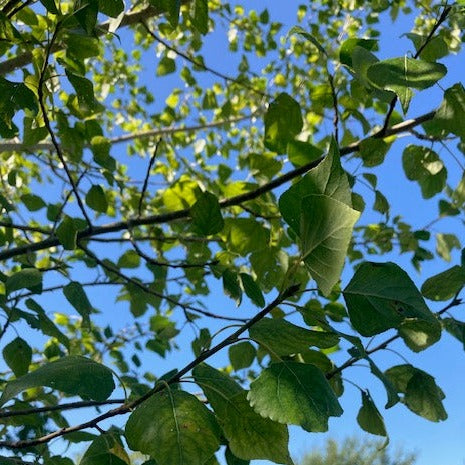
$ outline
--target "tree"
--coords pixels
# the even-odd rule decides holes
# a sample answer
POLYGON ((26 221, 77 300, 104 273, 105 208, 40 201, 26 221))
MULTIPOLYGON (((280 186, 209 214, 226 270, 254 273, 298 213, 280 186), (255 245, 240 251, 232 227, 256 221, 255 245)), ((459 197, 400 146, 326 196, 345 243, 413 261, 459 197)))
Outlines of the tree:
MULTIPOLYGON (((128 463, 128 449, 149 455, 159 465, 217 463, 215 455, 223 445, 228 465, 261 459, 290 464, 287 424, 299 425, 307 432, 327 431, 329 418, 342 415, 343 371, 363 359, 387 390, 387 409, 400 402, 413 412, 432 421, 445 420, 444 394, 431 375, 407 362, 379 368, 376 355, 398 339, 416 353, 438 342, 444 329, 464 343, 465 325, 453 312, 462 303, 459 294, 465 283, 464 259, 456 256, 461 247, 457 228, 452 234, 443 220, 461 216, 465 205, 465 179, 455 176, 464 147, 465 90, 460 82, 444 85, 449 57, 460 52, 465 19, 463 1, 453 4, 430 1, 329 1, 291 3, 298 17, 289 31, 266 9, 255 11, 246 0, 242 4, 213 0, 169 1, 75 0, 2 0, 0 17, 1 163, 0 277, 3 355, 2 392, 2 463, 38 460, 45 465, 73 463, 54 447, 57 437, 66 444, 86 443, 81 465, 128 463), (389 192, 381 192, 385 157, 403 147, 402 164, 394 175, 417 183, 422 196, 417 207, 431 210, 431 222, 422 228, 390 208, 389 192), (400 22, 408 14, 416 17, 409 48, 387 58, 377 38, 387 21, 400 22), (440 257, 454 265, 423 281, 420 291, 396 259, 406 253, 419 271, 423 262, 440 257), (176 349, 189 340, 192 360, 179 367, 176 349), (240 310, 227 310, 217 301, 221 289, 240 310), (350 358, 336 366, 331 354, 348 348, 350 358), (225 44, 228 62, 211 59, 225 44), (161 370, 153 360, 168 359, 170 370, 161 370), (429 108, 415 114, 417 101, 429 108), (408 146, 398 139, 409 134, 408 146)), ((357 420, 364 431, 387 438, 387 428, 367 386, 360 386, 361 405, 357 420)))
POLYGON ((381 443, 374 441, 364 441, 354 438, 348 438, 339 445, 335 440, 328 440, 324 451, 316 450, 305 456, 301 461, 302 465, 404 465, 413 465, 416 457, 412 454, 405 454, 399 450, 393 457, 381 443))

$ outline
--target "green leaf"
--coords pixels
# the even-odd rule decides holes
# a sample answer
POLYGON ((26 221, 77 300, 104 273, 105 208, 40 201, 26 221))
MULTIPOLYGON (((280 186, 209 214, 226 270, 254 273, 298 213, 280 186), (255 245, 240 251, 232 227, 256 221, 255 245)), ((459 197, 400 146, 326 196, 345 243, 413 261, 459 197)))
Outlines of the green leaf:
POLYGON ((194 15, 192 19, 192 22, 196 29, 202 34, 208 34, 208 20, 209 16, 208 13, 208 0, 195 0, 194 11, 194 15))
POLYGON ((0 77, 0 94, 2 97, 0 100, 0 136, 7 138, 13 137, 17 134, 18 130, 12 120, 16 112, 21 109, 30 111, 35 114, 38 110, 37 100, 35 94, 23 83, 12 82, 0 77))
POLYGON ((279 200, 279 208, 283 218, 293 230, 295 234, 299 235, 301 230, 301 219, 302 199, 310 195, 317 194, 324 194, 351 207, 351 192, 347 176, 340 163, 340 159, 337 147, 333 142, 327 155, 317 167, 312 169, 299 181, 282 194, 279 200))
POLYGON ((69 250, 74 250, 76 247, 77 235, 79 230, 74 220, 70 217, 66 215, 63 220, 59 225, 55 233, 58 239, 62 245, 64 249, 69 250))
POLYGON ((386 409, 390 408, 399 402, 400 399, 394 386, 390 379, 385 375, 367 354, 363 354, 361 357, 368 361, 370 368, 371 373, 379 379, 383 384, 386 390, 387 397, 387 401, 385 407, 386 409))
POLYGON ((93 312, 93 308, 89 301, 85 292, 81 284, 76 281, 72 281, 63 288, 63 293, 68 301, 78 312, 82 316, 83 320, 83 326, 90 328, 90 320, 89 315, 93 312))
POLYGON ((211 458, 220 445, 220 432, 214 416, 195 396, 183 391, 167 387, 161 392, 157 393, 144 402, 130 415, 125 428, 127 442, 130 448, 151 456, 158 463, 166 465, 195 465, 204 463, 211 458))
POLYGON ((422 294, 427 298, 434 301, 442 301, 449 300, 461 290, 465 284, 465 268, 456 265, 449 269, 433 276, 427 279, 422 286, 421 289, 422 294))
POLYGON ((253 362, 256 356, 256 349, 250 342, 246 341, 242 341, 230 347, 228 352, 230 361, 232 366, 234 370, 238 370, 246 368, 250 366, 253 362))
POLYGON ((111 157, 110 152, 111 145, 110 141, 106 138, 102 136, 93 136, 90 144, 93 155, 94 161, 101 166, 113 172, 116 168, 116 164, 115 159, 111 157))
POLYGON ((361 47, 369 51, 373 50, 377 47, 378 41, 373 39, 369 39, 349 38, 344 41, 341 46, 339 53, 339 58, 341 63, 346 65, 352 68, 352 54, 356 46, 361 47))
POLYGON ((383 163, 386 155, 391 145, 388 143, 381 139, 367 138, 361 141, 360 146, 359 154, 363 161, 364 166, 371 167, 377 166, 383 163))
POLYGON ((465 351, 465 323, 461 321, 455 319, 451 317, 448 317, 441 320, 446 331, 462 343, 464 349, 465 351))
POLYGON ((414 350, 421 350, 436 342, 440 337, 440 326, 435 316, 430 312, 417 288, 406 272, 392 262, 382 263, 365 262, 360 265, 353 277, 343 292, 352 325, 362 336, 372 336, 392 328, 398 328, 407 345, 414 350), (421 343, 415 338, 415 334, 423 339, 421 343))
POLYGON ((77 10, 72 14, 77 20, 86 33, 90 36, 93 35, 95 26, 96 26, 98 14, 98 0, 82 0, 78 6, 77 10))
POLYGON ((119 436, 111 432, 103 434, 95 439, 83 455, 79 465, 130 465, 131 461, 123 445, 119 436))
POLYGON ((314 45, 324 56, 328 55, 325 49, 324 48, 316 38, 311 34, 306 31, 301 27, 297 26, 293 26, 289 31, 287 35, 287 37, 288 37, 294 34, 298 34, 302 36, 314 45))
POLYGON ((179 17, 181 2, 181 0, 149 0, 149 4, 150 3, 157 8, 161 9, 161 11, 167 12, 167 16, 171 26, 176 29, 179 21, 179 17))
POLYGON ((406 175, 409 180, 418 181, 422 191, 423 198, 430 198, 443 190, 446 184, 447 176, 447 170, 437 154, 429 148, 415 145, 408 145, 404 150, 402 158, 403 166, 406 175))
POLYGON ((301 228, 300 232, 302 259, 316 282, 323 295, 328 296, 339 279, 352 235, 353 228, 360 216, 359 212, 333 198, 323 195, 313 195, 305 197, 302 201, 301 222, 301 228))
POLYGON ((108 201, 105 193, 103 189, 100 185, 92 185, 92 186, 87 193, 85 199, 87 205, 95 211, 102 213, 106 213, 108 206, 108 201))
POLYGON ((22 289, 26 289, 40 293, 42 288, 42 273, 38 270, 34 268, 25 268, 21 270, 8 277, 5 284, 7 294, 11 294, 11 293, 22 289))
POLYGON ((288 142, 292 141, 297 134, 302 130, 303 124, 300 105, 292 97, 285 93, 281 93, 275 100, 271 102, 264 117, 265 131, 265 145, 268 149, 278 153, 286 153, 288 142))
POLYGON ((55 15, 59 14, 59 12, 56 6, 55 1, 56 0, 40 0, 40 3, 42 3, 48 11, 49 12, 55 15))
POLYGON ((447 74, 447 69, 444 65, 427 61, 405 57, 398 57, 385 60, 375 63, 368 67, 367 72, 367 77, 371 84, 378 88, 392 91, 396 93, 401 101, 404 112, 408 109, 409 103, 412 96, 411 88, 420 89, 425 89, 432 86, 443 77, 447 74))
POLYGON ((259 307, 265 307, 265 300, 262 292, 260 288, 254 279, 248 274, 244 273, 240 273, 239 275, 241 279, 243 289, 252 302, 259 307))
POLYGON ((21 196, 21 199, 24 204, 29 211, 37 211, 45 207, 47 205, 46 204, 42 198, 36 195, 32 194, 25 194, 21 196))
POLYGON ((156 74, 158 76, 165 76, 165 75, 173 73, 176 69, 176 65, 175 60, 166 56, 163 56, 159 63, 157 67, 156 74))
POLYGON ((233 220, 229 219, 225 219, 225 231, 226 233, 230 251, 239 253, 241 256, 245 256, 249 253, 265 249, 268 254, 270 238, 270 231, 259 222, 254 219, 246 218, 237 218, 233 220))
POLYGON ((408 33, 404 34, 413 42, 417 51, 422 47, 420 58, 424 60, 433 62, 443 57, 448 55, 449 51, 447 44, 442 37, 438 36, 434 37, 429 37, 421 35, 414 33, 408 33))
POLYGON ((448 133, 452 133, 465 140, 465 127, 463 123, 465 116, 465 89, 461 83, 458 83, 445 91, 443 100, 438 110, 436 111, 433 122, 435 128, 442 129, 448 133))
POLYGON ((237 306, 239 306, 242 300, 242 290, 239 283, 238 275, 227 268, 222 274, 223 282, 223 287, 225 294, 232 298, 236 303, 237 306))
POLYGON ((224 221, 222 216, 218 199, 215 195, 209 192, 203 192, 194 205, 190 209, 190 213, 194 229, 204 236, 206 236, 218 233, 224 228, 224 221))
POLYGON ((375 201, 373 207, 374 210, 379 212, 383 214, 387 214, 389 212, 390 208, 389 202, 386 198, 379 190, 375 190, 375 201))
POLYGON ((421 370, 410 365, 406 364, 392 367, 386 371, 386 375, 390 378, 398 391, 405 394, 404 401, 405 405, 413 412, 431 421, 437 422, 447 419, 447 414, 442 403, 444 396, 441 389, 437 386, 433 377, 421 370))
POLYGON ((307 351, 310 345, 321 348, 329 348, 334 346, 338 343, 339 339, 336 334, 320 331, 309 330, 295 325, 283 319, 279 318, 274 319, 268 318, 263 318, 249 329, 249 336, 258 343, 263 345, 264 348, 272 354, 283 355, 288 355, 307 351))
POLYGON ((27 373, 32 360, 32 350, 28 343, 23 338, 17 337, 5 346, 2 353, 3 353, 4 360, 11 369, 17 378, 27 373))
POLYGON ((125 254, 120 256, 117 263, 117 267, 119 268, 123 268, 134 269, 139 267, 140 266, 140 262, 141 260, 139 254, 134 250, 130 249, 123 253, 125 254))
POLYGON ((84 111, 91 111, 95 109, 97 103, 95 99, 94 91, 92 82, 83 76, 77 74, 67 69, 65 70, 66 74, 71 84, 76 92, 80 109, 84 111))
POLYGON ((461 249, 461 244, 457 236, 453 234, 449 234, 437 233, 436 236, 436 250, 439 256, 445 260, 449 262, 451 261, 451 251, 454 249, 461 249))
POLYGON ((124 11, 124 0, 99 0, 99 11, 104 14, 111 17, 115 18, 124 11))
POLYGON ((362 405, 357 416, 357 421, 361 428, 365 431, 372 434, 387 437, 387 431, 384 422, 383 418, 373 401, 368 391, 361 391, 362 401, 362 405))
POLYGON ((28 389, 41 386, 46 386, 63 392, 69 395, 78 395, 85 399, 91 399, 99 401, 106 400, 113 391, 115 387, 111 370, 104 366, 90 359, 80 356, 66 356, 56 361, 45 364, 41 366, 37 369, 15 380, 8 382, 0 398, 0 405, 4 404, 21 392, 28 389))
POLYGON ((261 415, 282 423, 299 425, 307 431, 322 432, 328 430, 328 420, 330 416, 340 416, 343 412, 333 391, 321 370, 313 365, 293 362, 283 362, 273 364, 262 372, 258 378, 251 383, 248 399, 253 408, 261 415))
POLYGON ((227 447, 225 451, 225 456, 226 464, 229 465, 249 465, 250 462, 245 460, 240 459, 234 455, 231 451, 229 447, 227 447))
POLYGON ((287 152, 289 160, 292 163, 297 166, 302 166, 307 164, 318 159, 322 156, 323 152, 321 149, 307 142, 303 142, 298 140, 292 140, 288 142, 287 148, 287 152))
POLYGON ((238 458, 244 460, 263 459, 285 464, 292 463, 288 451, 288 434, 287 427, 261 416, 253 410, 246 398, 246 393, 232 378, 205 364, 201 364, 193 370, 193 375, 197 383, 201 387, 218 418, 232 453, 238 458))

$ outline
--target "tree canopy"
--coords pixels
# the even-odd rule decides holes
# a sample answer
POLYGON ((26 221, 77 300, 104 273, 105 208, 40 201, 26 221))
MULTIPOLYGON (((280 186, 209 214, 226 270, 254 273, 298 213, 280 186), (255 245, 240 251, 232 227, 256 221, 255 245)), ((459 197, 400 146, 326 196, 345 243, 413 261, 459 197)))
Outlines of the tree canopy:
MULTIPOLYGON (((465 198, 465 90, 461 81, 449 81, 464 38, 465 2, 328 0, 289 2, 281 7, 294 14, 294 28, 285 28, 268 2, 195 0, 0 0, 0 247, 0 298, 2 353, 0 404, 2 464, 72 465, 73 452, 56 444, 86 448, 80 465, 130 464, 129 450, 149 455, 148 465, 244 464, 257 458, 290 465, 288 425, 297 425, 309 433, 328 430, 330 418, 344 415, 339 399, 344 393, 343 371, 362 360, 387 393, 386 409, 400 403, 412 412, 434 422, 445 421, 444 394, 432 374, 394 357, 389 368, 379 366, 377 355, 399 339, 408 351, 420 352, 437 343, 445 330, 465 345, 465 322, 460 320, 460 293, 465 283, 465 254, 461 255, 465 198), (430 221, 423 226, 391 202, 401 180, 417 184, 417 210, 428 210, 430 221), (420 273, 423 263, 436 260, 438 274, 422 277, 418 288, 399 257, 403 253, 420 273), (407 48, 393 47, 383 38, 389 23, 391 42, 403 34, 407 48), (179 348, 190 351, 189 361, 180 365, 179 348), (401 150, 395 172, 385 166, 401 150), (336 364, 333 357, 347 352, 346 361, 336 364)), ((358 422, 362 430, 389 439, 381 408, 367 386, 360 386, 358 422)))

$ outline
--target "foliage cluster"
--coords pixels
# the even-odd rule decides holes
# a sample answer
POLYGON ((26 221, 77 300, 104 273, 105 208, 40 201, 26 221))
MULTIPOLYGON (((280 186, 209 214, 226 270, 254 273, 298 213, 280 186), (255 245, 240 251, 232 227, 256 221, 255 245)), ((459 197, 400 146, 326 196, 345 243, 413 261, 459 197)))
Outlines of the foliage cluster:
MULTIPOLYGON (((291 3, 281 8, 295 8, 295 26, 288 31, 266 8, 256 12, 247 1, 197 0, 73 0, 0 0, 0 208, 0 303, 3 356, 0 403, 2 464, 72 465, 72 458, 56 452, 56 437, 65 444, 86 444, 81 465, 129 464, 128 448, 151 456, 146 465, 215 465, 220 449, 229 465, 262 459, 290 465, 287 425, 298 425, 308 432, 327 431, 329 418, 343 415, 339 400, 344 391, 343 370, 362 360, 387 391, 386 409, 402 402, 408 410, 433 422, 446 420, 442 391, 431 375, 407 362, 380 368, 375 355, 396 339, 418 353, 437 343, 445 330, 465 345, 465 324, 456 314, 465 280, 465 257, 459 258, 461 222, 451 234, 447 220, 464 218, 465 192, 462 158, 465 151, 465 90, 461 81, 445 84, 451 56, 460 54, 465 26, 465 2, 441 3, 430 0, 325 0, 291 3), (422 228, 391 207, 382 164, 399 149, 399 138, 409 135, 396 176, 418 183, 419 207, 431 211, 431 222, 422 228), (383 23, 401 24, 404 17, 415 17, 414 28, 405 34, 412 46, 387 59, 380 39, 383 23), (385 258, 407 253, 419 271, 423 262, 439 257, 453 265, 425 280, 419 290, 402 266, 385 258), (190 339, 192 361, 178 367, 177 347, 190 339), (239 309, 227 311, 214 302, 220 288, 239 309), (227 44, 228 62, 213 63, 221 44, 227 44), (347 350, 349 358, 336 366, 332 354, 347 350), (162 370, 148 359, 168 359, 170 371, 162 370), (420 100, 427 111, 412 116, 420 100)), ((388 428, 367 386, 360 386, 359 426, 367 432, 388 438, 388 428)))

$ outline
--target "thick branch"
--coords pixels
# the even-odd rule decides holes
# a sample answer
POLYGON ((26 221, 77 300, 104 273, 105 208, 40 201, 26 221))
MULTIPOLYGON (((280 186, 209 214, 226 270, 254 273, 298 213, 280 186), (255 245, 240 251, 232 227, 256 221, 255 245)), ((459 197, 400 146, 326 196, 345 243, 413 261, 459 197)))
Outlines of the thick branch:
MULTIPOLYGON (((102 235, 129 229, 138 226, 160 224, 168 223, 177 220, 190 218, 190 209, 183 209, 167 213, 132 219, 86 229, 78 233, 78 240, 90 239, 102 235)), ((252 191, 227 199, 220 200, 220 207, 223 209, 241 204, 255 199, 266 193, 271 191, 316 167, 324 159, 322 157, 303 166, 297 168, 252 191)), ((52 236, 42 241, 35 243, 17 247, 0 252, 0 260, 4 260, 24 254, 42 250, 61 245, 57 237, 52 236)), ((383 135, 380 131, 367 138, 382 138, 401 133, 409 130, 414 127, 432 119, 435 114, 435 110, 413 119, 405 121, 391 127, 383 135)), ((361 140, 340 149, 341 155, 345 155, 359 151, 362 140, 361 140)))
POLYGON ((165 382, 158 384, 152 389, 142 396, 131 402, 126 403, 120 406, 81 424, 61 429, 47 435, 31 440, 7 441, 0 441, 0 447, 12 449, 20 449, 50 442, 53 439, 64 436, 73 432, 96 427, 103 420, 128 413, 155 394, 164 390, 169 386, 179 382, 183 376, 190 372, 191 370, 224 348, 236 342, 242 334, 259 321, 284 301, 295 294, 300 286, 294 285, 284 291, 273 301, 229 336, 212 348, 201 353, 196 359, 189 363, 182 369, 165 382))

